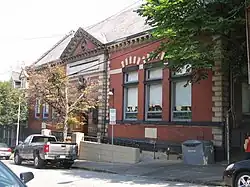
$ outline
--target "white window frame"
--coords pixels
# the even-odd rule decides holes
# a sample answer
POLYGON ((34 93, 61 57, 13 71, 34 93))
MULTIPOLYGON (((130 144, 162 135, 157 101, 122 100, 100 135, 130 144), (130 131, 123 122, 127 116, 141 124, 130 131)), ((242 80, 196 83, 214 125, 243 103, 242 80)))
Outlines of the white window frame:
POLYGON ((36 101, 35 106, 35 118, 40 118, 41 116, 41 103, 40 99, 36 99, 35 103, 36 101))
MULTIPOLYGON (((145 95, 145 120, 150 121, 158 121, 162 120, 163 108, 163 87, 162 83, 163 75, 163 68, 161 67, 155 67, 157 68, 153 68, 147 69, 145 70, 146 76, 145 95), (161 103, 159 103, 161 108, 161 111, 149 111, 150 107, 149 108, 149 103, 150 95, 149 97, 150 87, 152 85, 161 85, 161 89, 162 91, 161 95, 162 95, 161 99, 161 103), (157 77, 150 78, 150 72, 153 71, 158 71, 161 70, 161 76, 157 76, 157 77), (156 118, 151 118, 147 115, 150 114, 152 114, 150 115, 157 114, 161 116, 162 117, 156 118)), ((155 107, 154 110, 159 110, 159 108, 155 107)))
POLYGON ((172 81, 171 86, 172 89, 171 94, 171 121, 191 121, 192 119, 192 85, 190 82, 191 90, 191 94, 190 92, 191 98, 191 106, 186 108, 188 109, 187 110, 183 110, 179 111, 175 110, 175 101, 176 95, 175 84, 179 82, 186 82, 186 84, 188 80, 184 78, 184 80, 182 77, 181 79, 177 79, 172 81), (189 118, 185 118, 181 119, 182 118, 176 118, 174 117, 177 113, 184 114, 186 113, 189 118))
POLYGON ((45 103, 44 103, 43 106, 43 119, 48 119, 49 117, 49 107, 50 109, 49 104, 45 103))
POLYGON ((138 70, 136 70, 134 71, 125 72, 124 75, 124 80, 123 97, 124 95, 123 104, 123 118, 126 120, 137 120, 138 112, 138 80, 138 70), (131 88, 137 88, 137 106, 134 106, 136 107, 131 109, 134 111, 127 111, 128 109, 128 105, 128 89, 130 89, 131 88), (133 73, 137 73, 137 76, 135 80, 129 81, 128 82, 129 77, 128 79, 129 74, 135 74, 133 73), (132 118, 134 117, 130 118, 128 116, 131 115, 135 115, 136 117, 132 118))

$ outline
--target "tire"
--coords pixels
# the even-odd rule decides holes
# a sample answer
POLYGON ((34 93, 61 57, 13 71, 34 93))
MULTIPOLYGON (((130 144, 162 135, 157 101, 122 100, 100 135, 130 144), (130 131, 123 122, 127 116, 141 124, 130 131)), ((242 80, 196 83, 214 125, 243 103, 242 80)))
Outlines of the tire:
POLYGON ((18 152, 15 152, 14 157, 14 163, 17 165, 21 165, 22 164, 22 160, 18 152))
POLYGON ((241 172, 243 173, 239 173, 235 179, 234 183, 234 187, 239 187, 243 185, 239 185, 243 183, 242 182, 249 180, 250 180, 250 172, 241 172))
POLYGON ((9 160, 11 158, 8 156, 4 158, 7 160, 9 160))
POLYGON ((64 169, 70 169, 71 168, 73 164, 71 163, 64 163, 63 166, 64 169))
POLYGON ((44 167, 44 162, 37 153, 36 155, 35 153, 34 158, 34 166, 36 169, 40 169, 44 167))

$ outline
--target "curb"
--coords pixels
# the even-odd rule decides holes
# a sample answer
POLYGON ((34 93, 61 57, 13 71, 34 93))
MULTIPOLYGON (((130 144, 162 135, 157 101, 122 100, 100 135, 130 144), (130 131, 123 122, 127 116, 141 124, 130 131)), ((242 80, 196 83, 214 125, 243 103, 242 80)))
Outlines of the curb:
MULTIPOLYGON (((177 178, 173 179, 160 178, 154 177, 145 176, 141 175, 142 176, 132 175, 128 175, 126 176, 137 177, 150 178, 152 179, 165 181, 174 182, 179 182, 195 184, 211 186, 224 186, 224 183, 221 181, 215 181, 207 182, 199 180, 185 180, 177 178)), ((119 173, 111 171, 99 169, 85 167, 73 166, 72 167, 72 168, 81 169, 88 171, 103 173, 115 174, 119 174, 119 173)))
POLYGON ((79 169, 84 169, 82 170, 97 172, 102 173, 117 174, 119 173, 115 172, 114 172, 106 170, 91 168, 86 167, 72 166, 72 168, 79 169))

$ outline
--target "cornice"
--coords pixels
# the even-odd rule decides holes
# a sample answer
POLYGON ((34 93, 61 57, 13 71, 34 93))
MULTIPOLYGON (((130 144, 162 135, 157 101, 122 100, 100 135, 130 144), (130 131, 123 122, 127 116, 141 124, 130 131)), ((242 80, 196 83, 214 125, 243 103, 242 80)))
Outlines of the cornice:
POLYGON ((62 63, 66 63, 66 64, 82 60, 88 58, 96 56, 102 54, 104 54, 105 48, 103 47, 97 47, 99 48, 94 48, 96 49, 86 51, 83 53, 76 55, 63 59, 62 58, 62 63))
POLYGON ((113 42, 109 44, 107 44, 107 48, 109 52, 112 52, 124 49, 130 47, 131 47, 142 44, 149 42, 152 40, 152 35, 148 33, 140 33, 142 34, 138 36, 138 35, 134 37, 124 38, 126 39, 117 42, 113 42))

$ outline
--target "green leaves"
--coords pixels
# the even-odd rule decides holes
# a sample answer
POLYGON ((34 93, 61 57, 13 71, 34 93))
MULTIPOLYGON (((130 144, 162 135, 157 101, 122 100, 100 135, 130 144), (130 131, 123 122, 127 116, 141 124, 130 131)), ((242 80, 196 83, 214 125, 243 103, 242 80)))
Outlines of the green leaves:
POLYGON ((156 52, 166 51, 165 60, 169 62, 168 64, 169 68, 175 71, 183 68, 186 64, 190 64, 193 70, 197 72, 201 69, 209 69, 213 67, 215 61, 219 60, 223 62, 225 67, 232 66, 234 70, 238 73, 243 66, 247 64, 246 57, 246 47, 245 43, 246 39, 245 28, 245 1, 217 0, 147 0, 146 3, 141 6, 137 12, 142 16, 146 18, 147 23, 154 28, 152 34, 157 39, 166 37, 167 41, 164 41, 156 52))
POLYGON ((27 104, 24 96, 22 92, 16 89, 12 88, 11 83, 9 82, 0 82, 0 125, 12 125, 16 123, 17 123, 18 114, 19 98, 20 100, 21 111, 20 116, 20 121, 21 123, 26 121, 27 119, 27 104))

